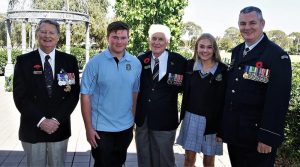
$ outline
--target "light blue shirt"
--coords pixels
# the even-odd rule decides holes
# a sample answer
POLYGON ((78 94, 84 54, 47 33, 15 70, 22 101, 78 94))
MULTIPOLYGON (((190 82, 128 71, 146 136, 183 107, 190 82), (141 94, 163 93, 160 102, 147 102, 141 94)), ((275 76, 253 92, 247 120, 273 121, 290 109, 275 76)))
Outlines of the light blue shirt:
POLYGON ((140 76, 142 67, 139 60, 135 57, 126 52, 118 64, 116 63, 108 48, 105 51, 94 56, 87 64, 83 73, 81 83, 81 93, 83 94, 90 95, 91 106, 92 110, 92 124, 94 129, 98 131, 117 132, 125 130, 133 126, 134 120, 132 110, 133 98, 133 93, 137 93, 139 89, 140 76))

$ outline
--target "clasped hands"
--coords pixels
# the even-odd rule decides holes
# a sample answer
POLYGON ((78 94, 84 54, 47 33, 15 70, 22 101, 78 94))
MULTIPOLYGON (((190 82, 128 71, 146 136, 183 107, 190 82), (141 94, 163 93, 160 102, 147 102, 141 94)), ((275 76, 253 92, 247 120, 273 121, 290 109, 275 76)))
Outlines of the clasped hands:
POLYGON ((53 119, 45 119, 45 121, 44 119, 40 125, 41 130, 45 131, 46 133, 51 134, 55 132, 59 127, 60 124, 57 120, 53 119))

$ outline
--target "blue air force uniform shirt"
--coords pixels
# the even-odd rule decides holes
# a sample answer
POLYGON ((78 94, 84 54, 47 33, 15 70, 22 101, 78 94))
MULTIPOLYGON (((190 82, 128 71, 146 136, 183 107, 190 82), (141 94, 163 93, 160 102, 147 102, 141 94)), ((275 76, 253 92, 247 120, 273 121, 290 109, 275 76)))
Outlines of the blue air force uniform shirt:
POLYGON ((132 111, 132 94, 139 92, 139 84, 141 69, 141 65, 138 59, 126 52, 120 61, 116 63, 108 48, 105 51, 94 56, 87 64, 83 73, 81 84, 81 93, 83 94, 90 95, 92 114, 92 124, 94 129, 98 131, 117 132, 130 128, 134 123, 134 119, 132 111))

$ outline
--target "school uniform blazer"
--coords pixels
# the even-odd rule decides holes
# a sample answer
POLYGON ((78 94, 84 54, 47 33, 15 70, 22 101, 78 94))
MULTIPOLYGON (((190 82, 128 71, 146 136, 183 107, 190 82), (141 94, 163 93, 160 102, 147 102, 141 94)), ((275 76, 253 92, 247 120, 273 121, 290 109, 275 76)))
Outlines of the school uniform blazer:
POLYGON ((230 67, 228 73, 228 78, 223 117, 223 122, 222 126, 223 130, 223 139, 228 143, 245 147, 256 148, 258 141, 273 147, 278 147, 284 139, 284 126, 286 111, 287 113, 290 98, 291 84, 291 63, 288 54, 277 45, 268 39, 267 35, 265 33, 263 39, 251 50, 243 58, 243 51, 245 46, 244 42, 233 49, 230 67), (268 75, 270 80, 267 82, 263 82, 256 80, 268 75), (247 73, 251 71, 256 75, 254 78, 250 79, 247 73), (269 69, 269 74, 265 71, 263 69, 269 69), (253 67, 249 71, 249 66, 253 67))
POLYGON ((167 50, 168 52, 168 58, 166 75, 157 83, 153 82, 152 75, 151 66, 151 62, 152 52, 150 51, 138 57, 142 65, 142 71, 140 81, 140 91, 138 96, 136 114, 135 118, 135 122, 138 126, 142 126, 147 117, 148 128, 152 130, 163 131, 173 130, 176 129, 179 123, 178 115, 177 102, 178 94, 182 89, 182 85, 183 75, 185 71, 187 60, 178 53, 171 52, 167 50), (176 73, 177 80, 174 78, 176 73), (176 83, 175 81, 181 81, 176 83))
POLYGON ((64 140, 70 137, 71 133, 70 120, 70 116, 77 104, 79 99, 79 73, 77 61, 75 57, 65 53, 55 50, 55 66, 54 79, 52 87, 52 98, 48 97, 48 93, 47 93, 43 68, 38 49, 29 53, 17 57, 15 66, 13 84, 13 96, 15 104, 21 115, 20 117, 19 138, 22 141, 31 143, 44 142, 55 142, 64 140), (50 118, 54 118, 58 120, 60 124, 58 130, 52 134, 48 134, 36 126, 43 117, 50 118), (71 85, 71 90, 67 90, 65 86, 59 86, 58 84, 57 75, 62 71, 69 73, 74 73, 75 79, 75 84, 71 85))

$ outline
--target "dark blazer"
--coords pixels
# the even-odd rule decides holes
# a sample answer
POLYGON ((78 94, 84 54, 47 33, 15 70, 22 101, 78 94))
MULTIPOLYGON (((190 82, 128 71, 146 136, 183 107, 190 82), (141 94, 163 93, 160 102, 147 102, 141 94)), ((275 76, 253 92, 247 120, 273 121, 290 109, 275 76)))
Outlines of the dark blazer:
POLYGON ((147 116, 148 129, 162 131, 172 130, 176 129, 179 123, 178 114, 178 108, 177 104, 178 94, 182 89, 182 82, 176 84, 172 79, 173 74, 183 77, 184 72, 186 67, 186 59, 180 55, 176 53, 168 51, 168 59, 167 70, 166 74, 158 83, 154 83, 152 79, 151 62, 152 52, 150 51, 143 54, 138 57, 142 65, 142 71, 140 81, 140 91, 138 96, 136 114, 135 118, 135 122, 138 126, 142 126, 147 116))
POLYGON ((202 79, 198 71, 193 71, 195 61, 192 59, 188 61, 187 69, 185 75, 185 79, 184 90, 181 108, 181 120, 183 119, 186 111, 188 111, 194 114, 200 115, 206 117, 206 123, 205 130, 204 134, 216 134, 220 136, 221 131, 220 127, 222 114, 224 105, 225 92, 227 79, 227 67, 224 63, 219 62, 218 66, 214 74, 210 74, 206 77, 202 79))
POLYGON ((288 109, 291 87, 291 64, 289 56, 277 45, 268 39, 265 33, 263 39, 243 58, 243 52, 245 44, 243 43, 234 48, 232 54, 231 63, 228 74, 228 79, 223 117, 223 139, 228 143, 246 147, 256 148, 258 141, 273 147, 278 147, 281 143, 283 141, 285 116, 288 109), (269 69, 269 81, 266 83, 246 78, 247 66, 251 66, 265 69, 269 69))
POLYGON ((75 57, 59 51, 55 51, 55 76, 52 87, 52 98, 49 98, 47 93, 42 64, 38 50, 28 53, 17 57, 14 73, 13 86, 13 95, 15 104, 21 115, 19 133, 19 139, 22 141, 31 143, 44 142, 55 142, 64 140, 70 137, 71 133, 70 122, 70 115, 76 106, 79 99, 79 73, 77 61, 75 57), (37 125, 38 123, 43 117, 57 119, 60 123, 58 130, 52 134, 48 134, 40 129, 37 125), (66 86, 58 86, 57 75, 62 69, 67 73, 74 73, 75 77, 75 84, 71 86, 71 91, 66 91, 64 90, 66 86))

